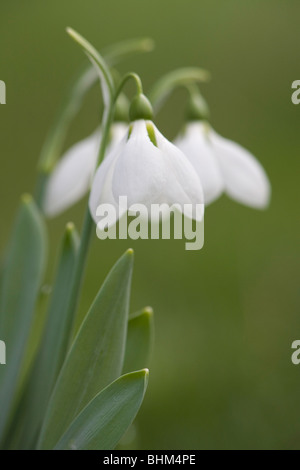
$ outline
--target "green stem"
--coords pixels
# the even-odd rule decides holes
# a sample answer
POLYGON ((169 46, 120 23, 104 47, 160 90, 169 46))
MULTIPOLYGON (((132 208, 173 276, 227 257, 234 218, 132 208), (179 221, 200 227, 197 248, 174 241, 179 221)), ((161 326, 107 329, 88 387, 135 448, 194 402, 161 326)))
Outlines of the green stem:
POLYGON ((89 67, 85 67, 79 71, 73 79, 69 86, 66 94, 55 119, 47 135, 42 148, 38 164, 38 170, 40 174, 50 174, 61 154, 67 132, 73 119, 81 108, 86 93, 99 78, 94 68, 89 67))
POLYGON ((168 73, 160 78, 154 85, 148 94, 147 94, 151 102, 156 113, 158 112, 164 103, 173 91, 178 87, 185 86, 188 84, 192 84, 196 82, 206 82, 209 80, 210 76, 209 72, 200 68, 190 67, 186 68, 178 69, 168 73))
POLYGON ((113 121, 115 106, 115 101, 113 101, 109 107, 106 116, 103 117, 104 121, 102 126, 101 141, 99 152, 98 156, 97 167, 100 165, 103 160, 108 143, 109 137, 110 128, 113 121))
POLYGON ((48 173, 40 172, 38 174, 34 195, 35 201, 39 208, 42 210, 45 191, 46 186, 49 175, 48 173))
MULTIPOLYGON (((97 166, 99 166, 103 160, 108 142, 110 129, 113 119, 116 100, 122 88, 128 79, 132 78, 135 80, 138 90, 142 93, 142 84, 139 76, 133 73, 126 75, 122 81, 116 94, 111 74, 107 64, 93 46, 74 30, 67 28, 69 34, 82 48, 96 66, 100 72, 101 78, 107 87, 108 95, 108 100, 104 112, 102 122, 101 142, 100 146, 97 166)), ((72 338, 72 333, 82 285, 90 242, 92 233, 93 221, 89 211, 89 207, 87 206, 84 219, 79 250, 74 269, 69 301, 68 300, 67 315, 69 321, 70 341, 72 338)), ((43 192, 41 188, 38 192, 40 200, 42 198, 43 192)))
MULTIPOLYGON (((83 37, 71 28, 67 28, 68 33, 76 43, 78 43, 83 50, 88 56, 96 68, 100 76, 102 87, 103 98, 105 105, 102 121, 102 138, 99 153, 98 164, 102 163, 108 141, 109 133, 113 117, 115 104, 115 89, 112 77, 108 66, 105 61, 95 48, 83 37)), ((77 309, 84 275, 88 252, 92 233, 93 221, 87 204, 83 225, 79 249, 74 269, 67 309, 67 317, 70 324, 70 340, 72 337, 72 332, 77 309)))
POLYGON ((199 120, 208 120, 210 115, 208 104, 200 92, 199 87, 195 84, 184 85, 189 95, 189 100, 187 109, 187 113, 186 117, 188 121, 199 120))
POLYGON ((116 64, 122 60, 124 60, 138 53, 151 52, 154 48, 154 41, 150 38, 136 38, 134 39, 124 40, 119 43, 116 43, 110 46, 105 47, 103 51, 102 49, 102 54, 110 66, 112 66, 116 64))
POLYGON ((103 58, 91 43, 90 43, 82 36, 77 32, 71 28, 67 28, 66 31, 75 42, 81 47, 91 60, 97 67, 100 72, 105 83, 107 87, 110 98, 112 98, 114 94, 114 86, 113 82, 108 66, 103 58))
POLYGON ((89 207, 87 206, 84 218, 79 250, 76 261, 74 269, 72 284, 72 288, 71 288, 67 314, 66 318, 69 319, 70 342, 73 337, 73 332, 75 317, 78 306, 82 284, 85 271, 86 264, 89 247, 92 233, 93 221, 89 211, 89 207))
MULTIPOLYGON (((90 214, 89 207, 87 204, 83 225, 80 244, 74 271, 67 316, 70 320, 70 342, 72 339, 74 326, 80 295, 85 269, 87 258, 94 222, 90 214)), ((100 146, 97 166, 99 166, 104 157, 107 146, 109 135, 114 113, 114 102, 109 107, 107 113, 103 116, 102 137, 100 146)))
POLYGON ((134 80, 137 88, 137 93, 139 94, 143 94, 143 89, 142 82, 138 74, 137 74, 133 72, 129 72, 131 73, 127 73, 122 79, 119 85, 115 94, 115 102, 127 82, 132 79, 134 80))

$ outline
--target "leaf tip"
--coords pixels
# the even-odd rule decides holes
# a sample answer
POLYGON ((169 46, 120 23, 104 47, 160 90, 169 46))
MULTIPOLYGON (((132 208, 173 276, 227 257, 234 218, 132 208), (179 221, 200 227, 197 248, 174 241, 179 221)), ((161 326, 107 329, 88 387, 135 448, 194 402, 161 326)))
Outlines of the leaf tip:
POLYGON ((79 244, 80 239, 76 230, 75 224, 72 222, 68 222, 66 225, 65 229, 64 238, 64 246, 66 247, 70 247, 76 251, 77 251, 79 244))
POLYGON ((71 36, 76 32, 72 29, 74 28, 68 27, 66 27, 66 30, 67 34, 71 35, 71 36))
POLYGON ((146 316, 152 317, 153 315, 153 311, 152 307, 148 306, 144 308, 142 313, 148 315, 146 316))
POLYGON ((68 222, 66 225, 66 232, 69 233, 73 232, 75 228, 75 226, 73 222, 68 222))
POLYGON ((21 200, 22 204, 27 205, 31 204, 33 200, 32 196, 28 193, 24 193, 21 197, 21 200))
POLYGON ((73 28, 69 27, 67 27, 66 30, 67 34, 76 42, 80 44, 81 44, 81 40, 80 42, 81 37, 79 33, 76 32, 73 28))
POLYGON ((145 368, 140 371, 143 373, 144 379, 144 388, 145 386, 144 390, 146 390, 148 384, 149 376, 149 369, 145 368))
POLYGON ((148 384, 149 376, 149 370, 148 368, 144 368, 139 370, 128 374, 128 376, 130 376, 134 377, 138 379, 142 379, 144 383, 144 389, 145 391, 148 384))
POLYGON ((151 38, 144 38, 143 41, 143 47, 146 52, 148 52, 152 51, 155 47, 155 43, 153 39, 151 38))
POLYGON ((134 254, 134 250, 130 248, 124 253, 130 256, 133 256, 134 254))

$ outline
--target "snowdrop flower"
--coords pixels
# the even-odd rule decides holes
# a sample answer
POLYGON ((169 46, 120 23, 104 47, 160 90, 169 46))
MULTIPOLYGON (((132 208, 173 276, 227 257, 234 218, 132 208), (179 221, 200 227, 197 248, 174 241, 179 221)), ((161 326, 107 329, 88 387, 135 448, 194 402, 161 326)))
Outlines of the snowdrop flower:
POLYGON ((210 127, 206 121, 200 120, 195 120, 188 123, 183 134, 176 139, 175 143, 185 154, 194 167, 201 180, 203 186, 205 202, 206 204, 212 202, 220 196, 222 192, 227 193, 232 199, 254 208, 262 209, 267 206, 270 198, 270 184, 267 176, 262 166, 251 153, 238 144, 219 135, 210 127))
MULTIPOLYGON (((201 220, 203 216, 203 193, 200 181, 193 167, 181 151, 161 134, 151 120, 152 116, 151 106, 146 97, 141 94, 134 99, 130 109, 131 124, 126 135, 119 144, 110 153, 105 159, 96 172, 93 182, 89 202, 90 212, 96 223, 98 223, 97 208, 103 204, 113 204, 118 210, 117 219, 133 204, 142 204, 148 209, 148 215, 152 204, 167 204, 169 207, 177 203, 179 210, 189 217, 201 220), (127 205, 122 207, 118 204, 126 196, 127 205), (194 208, 196 204, 202 208, 195 215, 194 208), (192 211, 188 214, 184 204, 188 204, 192 211)), ((108 225, 114 224, 117 220, 111 220, 108 225)))
MULTIPOLYGON (((46 186, 43 208, 45 214, 50 217, 55 216, 62 212, 82 198, 89 190, 96 167, 101 137, 100 129, 97 129, 94 133, 71 147, 62 157, 58 162, 50 176, 46 186)), ((111 128, 111 137, 108 152, 112 150, 115 146, 123 137, 127 129, 127 125, 123 122, 116 121, 111 128)))

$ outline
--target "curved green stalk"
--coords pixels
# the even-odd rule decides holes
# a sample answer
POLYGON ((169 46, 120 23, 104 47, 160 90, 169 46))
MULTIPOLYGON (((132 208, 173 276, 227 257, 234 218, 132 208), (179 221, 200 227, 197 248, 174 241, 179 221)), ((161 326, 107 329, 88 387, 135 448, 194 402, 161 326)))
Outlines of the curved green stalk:
POLYGON ((138 74, 137 74, 133 72, 129 72, 124 76, 119 84, 119 85, 115 94, 115 102, 123 89, 126 83, 130 80, 134 80, 136 85, 138 95, 139 94, 143 94, 143 89, 142 82, 138 74))
POLYGON ((189 95, 189 101, 187 111, 187 117, 188 121, 195 120, 209 120, 210 113, 208 105, 201 93, 198 86, 194 83, 185 86, 189 95))
POLYGON ((82 284, 84 276, 87 258, 88 251, 92 233, 92 230, 94 223, 89 211, 89 207, 87 206, 84 218, 78 254, 75 263, 72 282, 69 299, 67 306, 67 312, 66 316, 69 320, 69 330, 70 334, 69 341, 71 341, 75 317, 79 301, 82 284))
MULTIPOLYGON (((116 99, 121 90, 128 79, 133 78, 136 82, 138 90, 142 91, 142 86, 140 78, 136 74, 132 73, 125 76, 121 83, 122 87, 119 87, 117 93, 115 93, 114 83, 109 69, 105 61, 95 48, 84 38, 72 29, 68 28, 67 30, 69 34, 81 47, 88 56, 99 73, 101 82, 105 107, 102 122, 102 136, 98 159, 98 165, 102 162, 108 142, 109 134, 113 118, 116 99)), ((70 324, 70 338, 71 336, 76 312, 79 300, 80 292, 85 270, 86 260, 92 232, 93 221, 89 211, 89 207, 87 206, 83 224, 81 239, 78 253, 74 269, 71 289, 68 304, 68 311, 67 316, 73 324, 70 324)))
MULTIPOLYGON (((72 325, 70 325, 70 333, 72 334, 76 312, 79 300, 80 293, 85 270, 87 255, 94 223, 89 211, 89 207, 87 204, 83 225, 79 250, 74 270, 73 280, 68 308, 68 318, 72 319, 72 325)), ((108 110, 103 123, 103 127, 102 136, 98 159, 98 166, 103 160, 108 141, 110 129, 114 112, 114 103, 112 103, 108 110)))
POLYGON ((103 97, 106 107, 113 100, 114 94, 114 83, 107 64, 98 51, 81 35, 71 28, 67 28, 66 31, 75 42, 80 46, 90 59, 96 66, 99 73, 102 86, 103 97))
POLYGON ((178 69, 167 74, 160 78, 154 85, 148 94, 148 96, 154 108, 155 112, 159 111, 162 106, 171 93, 178 87, 197 82, 207 82, 210 78, 210 73, 204 69, 192 67, 184 68, 178 69))
MULTIPOLYGON (((92 45, 85 39, 72 29, 68 28, 68 32, 73 39, 79 44, 98 70, 102 84, 102 88, 104 96, 105 106, 102 122, 102 136, 98 160, 98 165, 101 163, 104 157, 114 113, 115 99, 115 91, 112 77, 105 61, 92 45)), ((94 224, 87 204, 83 225, 81 238, 78 255, 76 260, 68 305, 68 312, 67 317, 73 322, 70 326, 70 338, 78 304, 81 288, 85 270, 86 260, 91 237, 93 224, 94 224)))
MULTIPOLYGON (((35 190, 35 199, 38 205, 42 207, 44 192, 48 177, 55 165, 61 154, 65 138, 70 125, 72 121, 80 109, 83 101, 87 93, 96 82, 99 77, 95 67, 88 65, 81 68, 72 81, 52 126, 47 136, 44 144, 42 148, 38 164, 38 177, 35 190)), ((154 45, 153 41, 149 38, 142 38, 138 39, 134 39, 112 45, 104 49, 102 55, 107 63, 110 67, 131 56, 138 53, 148 52, 152 50, 154 45)))
POLYGON ((122 60, 128 58, 137 53, 151 52, 154 48, 154 41, 150 38, 139 38, 135 39, 132 39, 108 46, 102 51, 102 55, 110 66, 113 66, 122 60))

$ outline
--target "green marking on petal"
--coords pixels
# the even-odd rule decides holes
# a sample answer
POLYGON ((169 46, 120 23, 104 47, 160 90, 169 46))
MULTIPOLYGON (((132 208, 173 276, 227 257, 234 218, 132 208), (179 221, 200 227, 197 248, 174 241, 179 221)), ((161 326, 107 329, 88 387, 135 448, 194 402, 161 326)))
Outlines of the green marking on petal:
POLYGON ((133 129, 132 123, 129 127, 128 132, 127 141, 130 137, 133 129))
POLYGON ((157 147, 157 142, 153 125, 151 121, 148 121, 146 124, 147 132, 150 140, 153 144, 153 145, 157 147))

